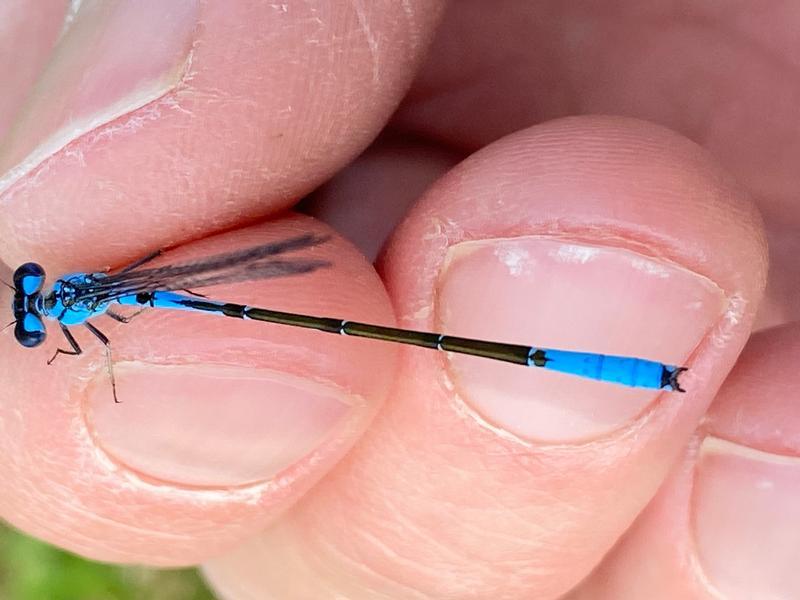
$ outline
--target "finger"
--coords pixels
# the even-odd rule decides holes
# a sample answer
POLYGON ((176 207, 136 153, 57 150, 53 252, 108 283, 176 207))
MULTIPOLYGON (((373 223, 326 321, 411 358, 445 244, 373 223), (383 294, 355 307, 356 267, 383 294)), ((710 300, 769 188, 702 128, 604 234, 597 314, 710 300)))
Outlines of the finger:
POLYGON ((102 248, 107 264, 118 264, 146 252, 283 209, 351 160, 377 133, 399 101, 440 12, 441 0, 330 2, 236 0, 220 4, 185 0, 171 3, 122 1, 116 2, 83 2, 0 149, 0 187, 4 218, 0 223, 0 253, 13 264, 35 257, 49 266, 83 265, 102 248))
MULTIPOLYGON (((118 405, 115 401, 103 346, 83 329, 71 328, 85 352, 81 357, 61 356, 49 367, 45 363, 58 346, 69 348, 54 325, 44 346, 30 351, 16 345, 9 329, 0 338, 7 360, 0 362, 0 378, 3 382, 0 422, 0 475, 6 486, 0 502, 1 517, 31 534, 94 559, 162 565, 191 564, 215 554, 258 529, 297 499, 337 461, 365 428, 391 384, 395 361, 392 346, 252 321, 153 309, 124 325, 103 317, 91 321, 110 338, 118 405)), ((333 266, 307 275, 208 288, 208 293, 221 300, 281 310, 391 324, 393 319, 386 293, 370 264, 351 246, 338 237, 302 254, 331 262, 333 266)), ((330 233, 329 229, 308 217, 290 216, 277 221, 205 239, 166 254, 160 261, 180 261, 296 236, 300 233, 330 233)))
POLYGON ((309 213, 327 223, 355 244, 369 258, 374 260, 392 231, 404 217, 408 210, 425 189, 457 162, 456 155, 443 149, 409 141, 387 140, 371 146, 365 153, 310 197, 304 208, 309 213))
POLYGON ((352 598, 556 598, 585 577, 649 501, 699 421, 745 341, 764 284, 765 254, 758 217, 740 191, 692 143, 646 123, 604 118, 562 120, 517 133, 473 155, 435 184, 394 235, 382 266, 402 326, 505 341, 649 357, 690 366, 683 395, 629 389, 470 358, 411 351, 404 353, 398 383, 385 409, 349 458, 290 515, 255 541, 208 565, 209 577, 227 598, 309 598, 335 594, 352 598))
POLYGON ((800 424, 795 399, 800 380, 795 366, 800 356, 800 325, 789 325, 756 334, 748 344, 735 369, 718 396, 708 418, 666 484, 620 545, 574 597, 597 600, 637 598, 703 600, 722 597, 732 600, 755 598, 793 598, 800 595, 800 581, 795 564, 800 553, 800 535, 795 525, 800 519, 797 497, 800 492, 800 424))

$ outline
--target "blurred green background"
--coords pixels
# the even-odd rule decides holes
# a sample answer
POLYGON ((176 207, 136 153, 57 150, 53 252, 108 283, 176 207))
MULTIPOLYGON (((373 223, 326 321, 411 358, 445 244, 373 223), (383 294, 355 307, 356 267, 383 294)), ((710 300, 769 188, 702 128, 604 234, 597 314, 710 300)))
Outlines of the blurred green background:
POLYGON ((137 567, 118 567, 91 562, 38 541, 0 524, 0 599, 5 600, 215 600, 213 596, 204 584, 196 570, 156 570, 137 567))

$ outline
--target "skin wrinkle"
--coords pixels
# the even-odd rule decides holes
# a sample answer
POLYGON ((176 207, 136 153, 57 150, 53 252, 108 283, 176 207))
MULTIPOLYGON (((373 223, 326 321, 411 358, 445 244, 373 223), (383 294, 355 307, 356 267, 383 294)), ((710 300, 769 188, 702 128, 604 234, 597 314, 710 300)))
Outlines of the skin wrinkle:
POLYGON ((378 85, 381 79, 380 58, 379 42, 375 35, 372 31, 370 25, 370 20, 362 0, 350 0, 351 4, 357 16, 359 25, 365 37, 372 61, 372 80, 374 85, 378 85))
MULTIPOLYGON (((154 536, 160 539, 170 541, 181 539, 192 539, 196 537, 195 532, 189 535, 169 534, 165 532, 137 527, 103 517, 91 512, 84 511, 74 502, 70 507, 71 510, 88 518, 90 523, 110 523, 116 526, 122 526, 136 537, 141 538, 146 542, 154 536)), ((79 544, 81 539, 86 543, 84 547, 87 555, 97 555, 98 550, 102 553, 103 549, 107 549, 109 553, 113 553, 114 548, 103 543, 104 541, 93 536, 84 535, 81 530, 70 528, 68 532, 70 536, 75 535, 79 544)), ((52 527, 49 521, 38 521, 36 527, 41 533, 51 533, 58 536, 65 532, 65 527, 52 527)))
MULTIPOLYGON (((464 521, 464 531, 468 533, 474 533, 485 537, 487 541, 498 540, 515 544, 517 548, 528 549, 540 549, 540 544, 534 535, 523 533, 524 529, 520 528, 520 534, 515 536, 506 535, 494 530, 488 530, 477 525, 464 521)), ((530 525, 530 523, 523 515, 519 515, 519 521, 524 525, 530 525)), ((528 562, 528 558, 524 559, 517 559, 524 562, 528 562)))
MULTIPOLYGON (((417 595, 417 592, 399 583, 389 579, 379 572, 373 571, 365 561, 357 561, 346 554, 340 553, 332 543, 315 538, 311 548, 307 539, 297 540, 303 549, 307 547, 308 551, 303 553, 304 559, 308 564, 306 568, 311 572, 315 573, 316 578, 321 580, 328 579, 335 581, 341 577, 341 571, 353 573, 360 573, 362 577, 348 577, 348 586, 356 586, 361 590, 372 591, 381 595, 376 597, 384 597, 390 600, 395 597, 391 595, 385 595, 380 592, 380 588, 396 589, 400 587, 406 595, 404 597, 413 598, 407 594, 416 594, 412 597, 426 600, 428 595, 417 595), (332 572, 330 565, 340 564, 342 568, 332 572), (334 555, 337 560, 330 560, 334 555), (381 584, 388 581, 389 585, 381 584), (375 585, 371 585, 376 578, 375 585)), ((266 545, 266 541, 262 539, 257 542, 261 545, 266 545)), ((336 586, 321 586, 335 589, 336 586)), ((266 546, 265 550, 269 553, 270 547, 266 546)))
MULTIPOLYGON (((420 561, 419 567, 427 567, 432 562, 442 563, 450 565, 458 565, 463 563, 465 559, 471 559, 472 557, 448 546, 445 542, 436 538, 432 531, 427 528, 421 526, 403 515, 401 511, 396 511, 397 516, 396 523, 392 525, 394 530, 402 531, 404 535, 411 535, 427 542, 420 547, 432 546, 442 552, 449 560, 442 560, 442 554, 437 552, 434 559, 433 554, 428 560, 420 561)), ((363 528, 359 530, 359 536, 366 541, 372 543, 377 543, 387 556, 401 558, 413 567, 415 556, 404 556, 400 554, 386 542, 380 542, 371 531, 380 531, 385 528, 377 527, 371 530, 363 528)), ((392 503, 387 501, 386 506, 392 508, 392 503)), ((444 504, 439 499, 439 504, 444 504)))
MULTIPOLYGON (((91 522, 103 524, 109 524, 121 528, 130 533, 143 539, 147 539, 154 538, 168 542, 178 540, 187 540, 194 539, 194 532, 186 534, 177 534, 150 528, 140 527, 128 524, 123 521, 102 516, 92 512, 83 510, 78 504, 74 504, 70 507, 72 511, 86 518, 91 522)), ((44 529, 53 533, 58 533, 60 529, 44 529)), ((94 540, 94 538, 88 537, 84 538, 88 540, 94 540)), ((79 536, 81 532, 77 532, 79 536)))
MULTIPOLYGON (((473 577, 481 578, 480 572, 489 569, 488 565, 469 563, 469 566, 465 566, 465 562, 458 556, 454 561, 443 564, 439 561, 432 561, 433 556, 423 557, 419 556, 401 557, 377 540, 374 535, 361 531, 362 538, 376 547, 384 550, 385 556, 390 557, 392 561, 398 565, 406 565, 407 570, 419 573, 422 579, 439 578, 441 573, 446 573, 449 579, 457 584, 444 584, 451 594, 459 590, 469 589, 470 585, 465 579, 463 570, 468 570, 473 577), (459 568, 454 570, 452 566, 456 566, 459 568)), ((400 583, 386 573, 370 567, 370 572, 378 574, 383 580, 391 581, 394 586, 401 586, 406 590, 409 585, 400 583)), ((417 591, 427 598, 442 597, 438 593, 434 596, 430 596, 418 588, 417 591)), ((429 536, 425 536, 419 531, 421 537, 429 541, 435 541, 429 536)), ((359 561, 361 565, 366 561, 359 561)))
MULTIPOLYGON (((426 568, 427 561, 420 561, 418 556, 403 556, 390 546, 387 541, 381 541, 380 537, 387 537, 377 533, 388 529, 389 524, 379 521, 371 521, 370 527, 360 527, 352 531, 350 536, 360 538, 368 543, 370 548, 377 550, 379 554, 390 557, 395 564, 402 562, 409 568, 416 571, 421 568, 426 568)), ((393 509, 390 495, 386 495, 383 499, 386 508, 397 516, 397 522, 391 524, 392 530, 402 530, 405 535, 414 533, 418 536, 429 541, 441 550, 451 555, 454 564, 458 564, 460 556, 452 549, 448 547, 434 537, 430 531, 403 517, 402 512, 393 509)), ((335 549, 328 543, 315 538, 314 542, 315 546, 321 545, 330 552, 344 558, 349 564, 358 565, 360 569, 366 569, 386 580, 393 581, 391 575, 375 567, 372 561, 365 561, 358 553, 342 552, 342 548, 335 549)), ((414 482, 414 487, 409 489, 420 490, 418 482, 414 482)), ((407 486, 398 486, 407 490, 407 486)), ((389 538, 393 537, 390 533, 389 538)))
MULTIPOLYGON (((380 554, 387 559, 396 565, 404 565, 406 569, 417 571, 426 571, 430 574, 435 574, 438 570, 438 565, 428 560, 430 557, 422 557, 414 555, 410 556, 401 555, 380 540, 375 533, 361 529, 358 535, 380 554)), ((379 572, 384 579, 388 580, 392 580, 390 576, 383 572, 371 568, 371 573, 379 572)), ((410 530, 413 532, 421 533, 417 528, 410 530)), ((462 564, 457 559, 456 564, 462 564)), ((366 561, 359 561, 363 564, 366 561)))

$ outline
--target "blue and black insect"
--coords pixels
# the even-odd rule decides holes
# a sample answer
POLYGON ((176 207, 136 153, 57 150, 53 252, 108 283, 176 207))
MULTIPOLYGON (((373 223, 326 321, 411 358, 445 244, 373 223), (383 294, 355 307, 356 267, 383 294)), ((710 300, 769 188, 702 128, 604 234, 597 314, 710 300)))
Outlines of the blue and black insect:
POLYGON ((113 274, 101 272, 75 273, 59 277, 49 289, 44 289, 45 271, 36 263, 22 264, 13 276, 15 338, 21 345, 31 348, 41 345, 46 336, 45 321, 56 321, 71 349, 57 349, 48 364, 60 354, 79 355, 83 351, 69 329, 82 324, 109 349, 109 339, 91 321, 103 314, 124 324, 131 319, 114 311, 115 305, 192 311, 313 329, 329 333, 367 338, 480 357, 556 371, 582 377, 639 388, 662 389, 683 392, 677 378, 686 368, 638 358, 542 348, 472 339, 436 333, 414 331, 325 317, 310 316, 212 300, 190 290, 220 284, 298 275, 331 266, 329 262, 312 258, 285 258, 286 254, 309 249, 324 243, 327 237, 308 234, 239 251, 221 254, 188 263, 151 268, 142 267, 161 253, 154 253, 113 274))

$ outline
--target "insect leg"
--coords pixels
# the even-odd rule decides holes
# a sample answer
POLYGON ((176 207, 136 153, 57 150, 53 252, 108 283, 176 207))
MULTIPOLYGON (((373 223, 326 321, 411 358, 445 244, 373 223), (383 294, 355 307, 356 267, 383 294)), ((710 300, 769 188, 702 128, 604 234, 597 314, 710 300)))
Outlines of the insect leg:
POLYGON ((117 396, 116 389, 116 384, 113 369, 113 364, 111 354, 111 350, 109 338, 92 324, 88 322, 84 323, 84 324, 88 330, 104 344, 105 348, 107 363, 107 369, 111 380, 113 397, 115 403, 120 403, 117 396))
POLYGON ((110 310, 107 310, 105 314, 111 318, 119 322, 124 323, 128 323, 134 318, 145 311, 147 308, 143 308, 128 316, 121 315, 110 310))
POLYGON ((52 357, 46 362, 49 366, 56 358, 60 354, 71 355, 76 356, 82 354, 82 349, 74 337, 65 325, 59 323, 62 332, 72 349, 71 351, 58 348, 52 357))

